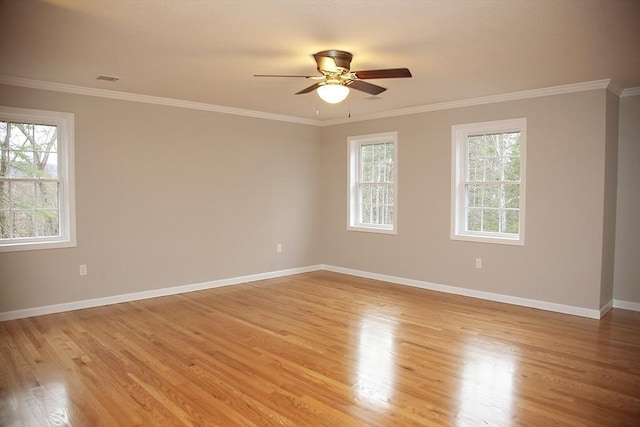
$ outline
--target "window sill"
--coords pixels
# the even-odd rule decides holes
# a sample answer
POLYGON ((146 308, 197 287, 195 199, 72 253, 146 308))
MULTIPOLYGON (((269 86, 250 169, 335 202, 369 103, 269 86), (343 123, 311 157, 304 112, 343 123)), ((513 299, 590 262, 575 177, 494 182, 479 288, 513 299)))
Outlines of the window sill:
POLYGON ((348 226, 346 230, 350 231, 367 232, 371 233, 388 234, 396 235, 397 231, 393 229, 389 228, 378 227, 370 226, 348 226))
POLYGON ((36 250, 56 249, 76 247, 77 245, 74 240, 54 240, 52 241, 19 242, 0 244, 0 253, 5 252, 14 252, 36 250))
POLYGON ((488 236, 464 234, 457 234, 449 236, 451 240, 472 242, 479 243, 500 244, 505 245, 520 246, 524 246, 524 241, 523 237, 514 237, 488 236))

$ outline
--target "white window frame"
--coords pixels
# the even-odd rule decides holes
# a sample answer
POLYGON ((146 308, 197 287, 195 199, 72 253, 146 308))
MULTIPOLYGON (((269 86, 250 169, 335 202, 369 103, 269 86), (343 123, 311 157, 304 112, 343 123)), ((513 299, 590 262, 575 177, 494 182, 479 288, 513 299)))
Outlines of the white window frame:
POLYGON ((451 191, 451 220, 450 239, 455 240, 524 246, 525 233, 526 145, 526 118, 503 120, 456 125, 452 126, 452 168, 451 191), (466 221, 465 214, 465 184, 467 165, 467 138, 472 135, 514 132, 520 132, 520 190, 519 213, 519 231, 517 235, 504 233, 490 232, 467 231, 465 225, 466 221))
POLYGON ((57 127, 58 156, 58 170, 60 182, 59 195, 59 236, 10 239, 8 240, 0 239, 0 252, 5 252, 76 247, 75 194, 74 157, 74 114, 70 113, 0 106, 0 120, 21 123, 33 123, 45 125, 53 125, 57 127))
POLYGON ((397 234, 398 202, 398 181, 397 177, 398 167, 398 141, 397 132, 387 132, 381 133, 348 137, 348 221, 347 229, 353 231, 359 231, 388 234, 397 234), (362 145, 377 143, 393 143, 394 168, 393 169, 393 223, 390 225, 385 225, 365 224, 360 222, 359 201, 359 187, 361 172, 360 154, 362 145))

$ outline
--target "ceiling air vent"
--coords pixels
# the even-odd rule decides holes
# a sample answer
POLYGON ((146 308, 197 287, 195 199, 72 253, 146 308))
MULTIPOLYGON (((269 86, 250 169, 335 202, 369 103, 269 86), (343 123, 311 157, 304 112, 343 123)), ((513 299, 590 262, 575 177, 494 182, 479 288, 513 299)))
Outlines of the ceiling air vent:
POLYGON ((99 75, 97 78, 97 80, 102 80, 112 82, 114 83, 118 81, 120 79, 117 77, 107 76, 103 75, 99 75))

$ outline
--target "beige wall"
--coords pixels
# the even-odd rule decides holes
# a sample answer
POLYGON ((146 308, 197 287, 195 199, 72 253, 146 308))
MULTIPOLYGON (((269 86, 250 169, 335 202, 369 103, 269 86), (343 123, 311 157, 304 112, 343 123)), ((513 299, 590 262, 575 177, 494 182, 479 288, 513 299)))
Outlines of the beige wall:
POLYGON ((602 307, 611 302, 613 298, 614 261, 615 253, 616 208, 617 186, 618 142, 619 104, 619 97, 608 90, 606 94, 605 137, 605 154, 603 159, 605 171, 603 202, 603 215, 602 265, 600 294, 600 306, 602 307))
POLYGON ((640 96, 620 98, 619 123, 618 176, 617 219, 615 255, 614 286, 613 291, 615 300, 632 302, 640 304, 640 96))
POLYGON ((75 113, 77 232, 78 248, 0 253, 0 312, 176 286, 317 264, 321 261, 315 244, 319 232, 318 201, 320 142, 317 127, 185 109, 4 86, 0 88, 2 105, 70 112, 75 113), (87 264, 89 274, 83 278, 78 275, 78 264, 87 264), (276 254, 276 243, 283 243, 283 253, 276 254))
POLYGON ((602 250, 604 217, 606 96, 604 90, 593 91, 433 112, 323 128, 323 163, 324 181, 322 204, 324 210, 323 259, 326 264, 452 286, 592 309, 599 309, 603 254, 602 250), (527 117, 526 239, 524 247, 454 241, 449 238, 450 211, 451 125, 519 117, 527 117), (347 180, 347 136, 386 131, 398 131, 398 235, 386 235, 346 231, 347 180), (483 269, 475 269, 476 257, 483 259, 483 269))
MULTIPOLYGON (((192 110, 5 86, 0 87, 0 105, 75 112, 76 138, 77 248, 0 254, 0 312, 195 283, 323 263, 341 267, 597 310, 611 292, 608 268, 611 206, 605 189, 611 186, 611 142, 612 98, 603 90, 552 96, 324 127, 301 125, 192 110), (519 117, 528 118, 526 242, 524 247, 450 241, 451 125, 519 117), (347 136, 397 130, 399 141, 399 181, 398 236, 347 231, 347 136), (78 264, 88 264, 89 276, 79 277, 78 264), (483 269, 474 268, 476 257, 483 258, 483 269), (275 243, 283 243, 284 253, 276 254, 275 243)), ((618 188, 636 204, 623 205, 627 197, 618 197, 618 221, 638 230, 637 164, 639 131, 629 132, 640 109, 637 99, 622 98, 620 111, 621 139, 618 188), (630 161, 624 154, 636 152, 630 161)), ((628 234, 617 227, 614 297, 636 302, 638 277, 638 240, 632 236, 622 243, 619 236, 628 234)))

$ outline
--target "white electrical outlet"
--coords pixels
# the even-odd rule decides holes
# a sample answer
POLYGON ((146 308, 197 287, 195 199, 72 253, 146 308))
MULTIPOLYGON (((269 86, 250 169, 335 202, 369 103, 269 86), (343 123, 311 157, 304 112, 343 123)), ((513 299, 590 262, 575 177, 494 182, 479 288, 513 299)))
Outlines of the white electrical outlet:
POLYGON ((277 253, 281 253, 282 251, 282 244, 278 243, 276 246, 276 249, 277 253))
POLYGON ((83 264, 79 266, 79 275, 81 276, 85 276, 88 274, 87 265, 85 264, 83 264))
POLYGON ((480 258, 476 258, 475 261, 475 267, 479 269, 482 268, 482 259, 480 258))

